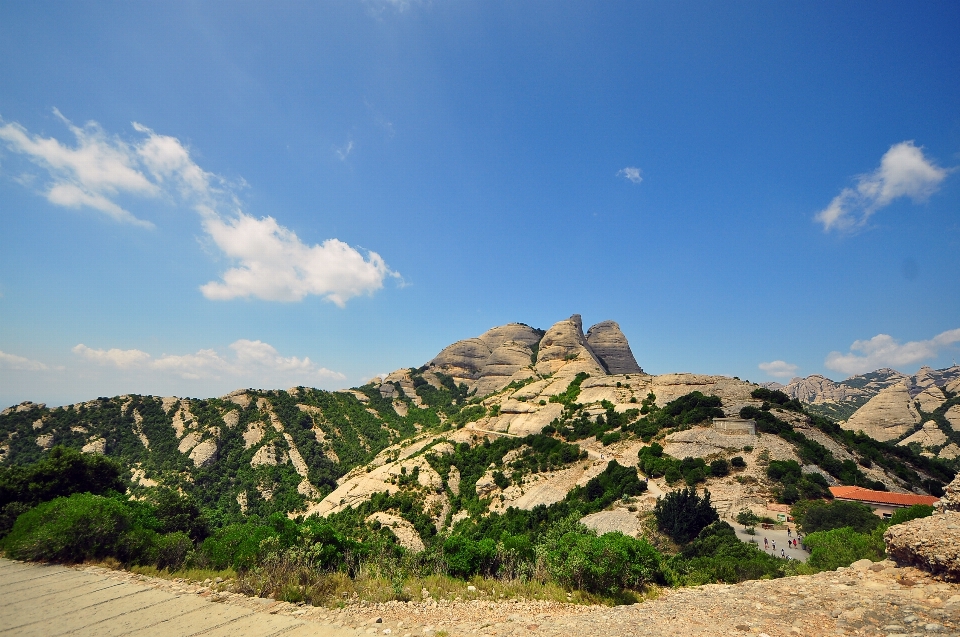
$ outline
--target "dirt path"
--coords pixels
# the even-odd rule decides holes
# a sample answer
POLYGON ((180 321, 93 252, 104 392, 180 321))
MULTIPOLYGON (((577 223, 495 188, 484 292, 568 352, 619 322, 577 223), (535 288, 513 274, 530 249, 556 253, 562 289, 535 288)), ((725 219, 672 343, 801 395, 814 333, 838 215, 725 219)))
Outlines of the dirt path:
POLYGON ((532 601, 430 600, 406 603, 351 604, 339 609, 305 607, 228 593, 216 593, 205 587, 94 567, 67 568, 0 561, 0 635, 34 636, 63 635, 133 635, 227 637, 386 635, 393 637, 496 635, 585 637, 682 636, 820 637, 848 635, 960 637, 960 584, 946 584, 912 568, 896 568, 892 563, 866 564, 811 576, 748 582, 737 585, 713 585, 664 591, 659 598, 639 604, 609 608, 532 601))

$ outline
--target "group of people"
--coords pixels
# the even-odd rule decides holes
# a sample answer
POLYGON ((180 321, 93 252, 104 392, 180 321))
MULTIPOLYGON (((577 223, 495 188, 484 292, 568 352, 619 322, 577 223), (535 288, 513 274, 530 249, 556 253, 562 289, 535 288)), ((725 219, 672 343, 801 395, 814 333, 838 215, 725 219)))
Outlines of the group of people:
MULTIPOLYGON (((802 536, 798 530, 794 538, 791 528, 787 528, 787 533, 788 537, 787 542, 787 548, 796 549, 802 547, 800 540, 802 536)), ((775 556, 776 554, 776 540, 768 540, 768 538, 764 537, 764 547, 765 551, 770 549, 772 542, 772 551, 775 556)), ((781 558, 787 558, 784 548, 781 548, 781 558)))

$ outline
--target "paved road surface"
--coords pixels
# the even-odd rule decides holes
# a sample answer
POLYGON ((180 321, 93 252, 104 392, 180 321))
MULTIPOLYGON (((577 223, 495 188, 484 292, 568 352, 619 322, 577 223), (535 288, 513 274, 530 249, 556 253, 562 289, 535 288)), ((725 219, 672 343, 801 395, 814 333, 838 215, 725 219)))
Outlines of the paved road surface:
POLYGON ((788 541, 796 537, 794 532, 789 537, 786 530, 768 530, 757 527, 753 536, 746 533, 741 525, 737 524, 734 520, 725 520, 733 526, 739 539, 744 542, 756 542, 760 549, 777 557, 781 557, 782 550, 788 558, 805 561, 810 557, 809 552, 801 548, 799 544, 797 549, 787 548, 788 541), (764 545, 765 538, 771 543, 765 550, 764 545))
POLYGON ((191 594, 178 594, 61 566, 29 564, 0 559, 0 636, 51 637, 60 635, 108 637, 127 635, 166 637, 244 637, 248 635, 260 637, 338 637, 358 634, 357 630, 349 630, 283 615, 269 613, 269 606, 259 611, 228 604, 215 603, 191 594))

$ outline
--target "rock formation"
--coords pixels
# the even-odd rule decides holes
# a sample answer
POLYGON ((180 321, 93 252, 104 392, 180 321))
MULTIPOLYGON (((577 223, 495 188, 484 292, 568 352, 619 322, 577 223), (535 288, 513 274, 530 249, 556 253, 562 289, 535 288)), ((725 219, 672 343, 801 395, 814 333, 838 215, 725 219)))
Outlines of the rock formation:
POLYGON ((960 581, 960 473, 945 489, 945 494, 935 505, 936 512, 933 516, 918 519, 890 527, 884 535, 888 555, 902 565, 909 564, 925 570, 948 580, 960 581))
POLYGON ((884 441, 895 439, 912 430, 920 421, 920 416, 913 404, 907 383, 901 382, 880 392, 864 405, 847 421, 841 425, 845 430, 862 431, 867 435, 877 440, 884 441))
POLYGON ((941 388, 935 385, 932 385, 925 388, 918 394, 914 398, 915 402, 919 403, 921 409, 925 412, 933 412, 945 402, 946 398, 941 388))
POLYGON ((438 372, 451 376, 457 384, 464 383, 472 390, 476 390, 482 395, 498 390, 510 382, 510 378, 519 370, 532 364, 533 347, 540 341, 541 332, 524 324, 513 323, 493 328, 478 337, 458 341, 445 348, 425 366, 431 371, 438 372))
POLYGON ((887 554, 901 566, 911 565, 952 581, 960 581, 960 513, 951 509, 928 517, 912 520, 902 524, 892 526, 884 533, 884 539, 887 549, 887 554))
POLYGON ((915 443, 919 444, 922 448, 935 447, 943 445, 947 442, 947 438, 934 421, 926 421, 920 429, 897 444, 900 446, 906 446, 915 443))
POLYGON ((616 321, 604 321, 594 325, 587 331, 586 338, 587 343, 610 374, 626 374, 643 373, 632 352, 629 344, 616 321))
POLYGON ((536 365, 536 371, 540 374, 544 375, 556 373, 570 361, 576 361, 579 371, 602 375, 607 373, 600 361, 588 345, 582 329, 582 321, 580 315, 575 314, 568 319, 554 324, 544 335, 540 342, 536 365))
POLYGON ((941 513, 946 511, 960 512, 960 474, 957 474, 952 482, 944 488, 944 495, 934 507, 941 513))

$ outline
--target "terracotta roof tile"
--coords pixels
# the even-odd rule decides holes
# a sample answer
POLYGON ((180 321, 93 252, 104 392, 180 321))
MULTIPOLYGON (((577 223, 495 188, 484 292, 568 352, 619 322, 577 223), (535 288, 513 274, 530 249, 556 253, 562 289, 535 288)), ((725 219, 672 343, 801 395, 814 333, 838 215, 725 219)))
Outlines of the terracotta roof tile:
POLYGON ((918 504, 932 505, 939 501, 938 497, 910 494, 896 493, 872 490, 854 486, 829 487, 835 498, 861 501, 866 503, 883 504, 906 507, 918 504))

